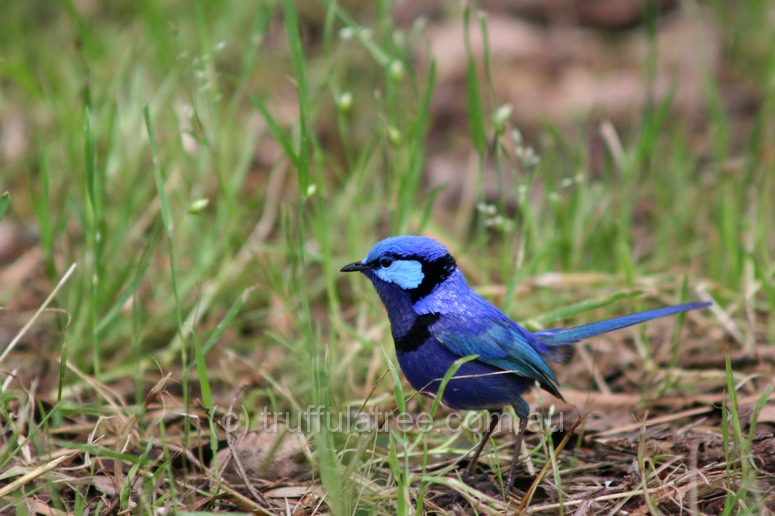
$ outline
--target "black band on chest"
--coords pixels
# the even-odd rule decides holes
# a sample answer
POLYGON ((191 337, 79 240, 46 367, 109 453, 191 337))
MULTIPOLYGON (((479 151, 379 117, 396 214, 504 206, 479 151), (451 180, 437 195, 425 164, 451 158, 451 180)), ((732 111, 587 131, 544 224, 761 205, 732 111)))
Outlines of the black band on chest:
POLYGON ((440 318, 441 314, 434 313, 420 315, 416 318, 412 326, 403 336, 395 339, 396 350, 402 352, 410 352, 415 350, 429 339, 432 336, 428 328, 440 318))

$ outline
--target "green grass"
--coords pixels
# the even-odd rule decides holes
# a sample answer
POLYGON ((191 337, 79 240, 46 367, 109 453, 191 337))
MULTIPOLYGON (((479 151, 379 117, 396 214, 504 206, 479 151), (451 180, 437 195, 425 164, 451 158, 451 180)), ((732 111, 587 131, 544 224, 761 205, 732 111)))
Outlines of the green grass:
MULTIPOLYGON (((94 460, 74 484, 46 472, 0 496, 0 509, 27 510, 25 495, 65 511, 113 502, 113 509, 150 513, 156 507, 214 511, 223 492, 233 508, 258 511, 255 501, 211 480, 181 449, 203 462, 226 441, 218 422, 240 380, 249 384, 240 401, 251 416, 265 406, 295 414, 311 404, 337 412, 361 403, 401 412, 426 407, 402 388, 382 307, 367 281, 338 274, 339 267, 364 255, 372 243, 389 234, 424 233, 445 241, 474 286, 533 328, 576 322, 698 296, 701 284, 737 326, 743 339, 729 349, 752 351, 756 343, 775 339, 775 163, 772 158, 775 111, 775 36, 767 2, 750 0, 740 10, 716 1, 709 9, 720 24, 725 73, 756 94, 757 108, 744 134, 725 108, 717 76, 706 76, 703 150, 697 151, 691 126, 671 113, 671 97, 650 104, 632 126, 617 128, 622 154, 609 145, 604 168, 593 175, 587 165, 587 125, 560 127, 548 122, 528 141, 509 120, 510 108, 496 97, 490 53, 477 57, 466 38, 465 96, 468 118, 456 129, 467 144, 476 179, 459 177, 471 202, 445 206, 426 185, 428 142, 439 81, 435 62, 414 58, 426 45, 424 25, 398 28, 388 0, 379 0, 371 13, 351 12, 337 2, 322 2, 314 8, 292 2, 145 2, 112 4, 12 2, 0 19, 0 125, 22 112, 27 143, 21 155, 0 162, 0 219, 35 228, 40 256, 33 273, 13 289, 0 288, 0 316, 7 320, 13 346, 2 359, 0 471, 10 482, 71 450, 78 457, 68 467, 94 460), (499 198, 483 197, 487 167, 497 172, 499 198), (115 483, 115 496, 88 485, 107 478, 115 483), (567 281, 545 288, 539 280, 556 271, 567 281), (169 372, 158 393, 151 388, 169 372)), ((434 460, 467 452, 472 434, 344 433, 323 430, 307 434, 303 482, 320 486, 326 495, 307 509, 342 514, 357 512, 408 513, 434 509, 430 491, 446 485, 487 513, 503 509, 501 502, 459 482, 450 466, 429 470, 434 460)), ((754 511, 764 504, 752 455, 755 422, 745 423, 731 365, 719 387, 730 394, 723 407, 726 452, 724 512, 754 511)), ((658 363, 644 332, 634 332, 642 396, 692 394, 692 385, 681 385, 679 337, 690 326, 681 318, 666 341, 668 364, 658 363)), ((568 504, 574 478, 561 468, 578 466, 569 448, 555 455, 556 436, 548 435, 532 458, 559 493, 555 503, 568 504)), ((660 499, 658 468, 638 445, 639 499, 653 510, 660 499)), ((448 16, 472 32, 488 33, 488 17, 450 7, 448 16)), ((512 452, 501 447, 482 458, 503 467, 512 452)), ((719 332, 707 332, 708 349, 726 349, 719 332)), ((760 389, 755 414, 760 414, 772 392, 760 389)), ((709 316, 703 320, 716 331, 721 325, 709 316)))

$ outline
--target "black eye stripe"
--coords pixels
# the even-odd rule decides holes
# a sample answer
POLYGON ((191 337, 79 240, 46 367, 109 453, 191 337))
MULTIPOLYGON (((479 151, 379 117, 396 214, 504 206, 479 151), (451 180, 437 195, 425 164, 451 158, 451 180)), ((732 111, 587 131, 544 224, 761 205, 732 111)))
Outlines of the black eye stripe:
POLYGON ((448 253, 435 261, 428 261, 419 256, 412 256, 402 257, 402 259, 417 260, 422 264, 423 280, 419 286, 408 291, 413 302, 417 301, 428 295, 439 284, 447 279, 454 271, 456 267, 456 260, 448 253))
POLYGON ((378 258, 376 258, 366 263, 366 265, 375 266, 385 259, 391 260, 391 263, 395 261, 415 261, 420 262, 423 266, 427 265, 434 266, 450 266, 454 267, 456 264, 455 258, 448 253, 447 254, 435 260, 430 261, 425 257, 418 255, 398 255, 388 254, 378 258))

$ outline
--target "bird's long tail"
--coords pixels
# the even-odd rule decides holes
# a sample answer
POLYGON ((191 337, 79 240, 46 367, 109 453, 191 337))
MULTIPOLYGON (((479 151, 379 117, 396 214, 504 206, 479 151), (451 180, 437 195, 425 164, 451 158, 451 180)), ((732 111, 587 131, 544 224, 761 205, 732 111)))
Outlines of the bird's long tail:
POLYGON ((711 306, 711 302, 696 302, 650 310, 571 328, 557 328, 540 331, 535 334, 539 341, 550 348, 569 345, 594 336, 638 324, 657 318, 711 306))

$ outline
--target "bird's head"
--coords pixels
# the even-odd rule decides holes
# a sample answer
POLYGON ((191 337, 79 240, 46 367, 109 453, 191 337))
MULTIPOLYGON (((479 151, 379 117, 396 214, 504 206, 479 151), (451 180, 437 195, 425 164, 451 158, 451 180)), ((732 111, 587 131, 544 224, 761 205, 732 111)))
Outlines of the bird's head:
POLYGON ((431 238, 416 236, 398 236, 384 239, 376 244, 362 261, 345 265, 340 271, 345 272, 361 272, 371 279, 378 288, 392 286, 407 292, 415 301, 430 293, 436 286, 448 278, 457 268, 455 261, 444 246, 431 238))

